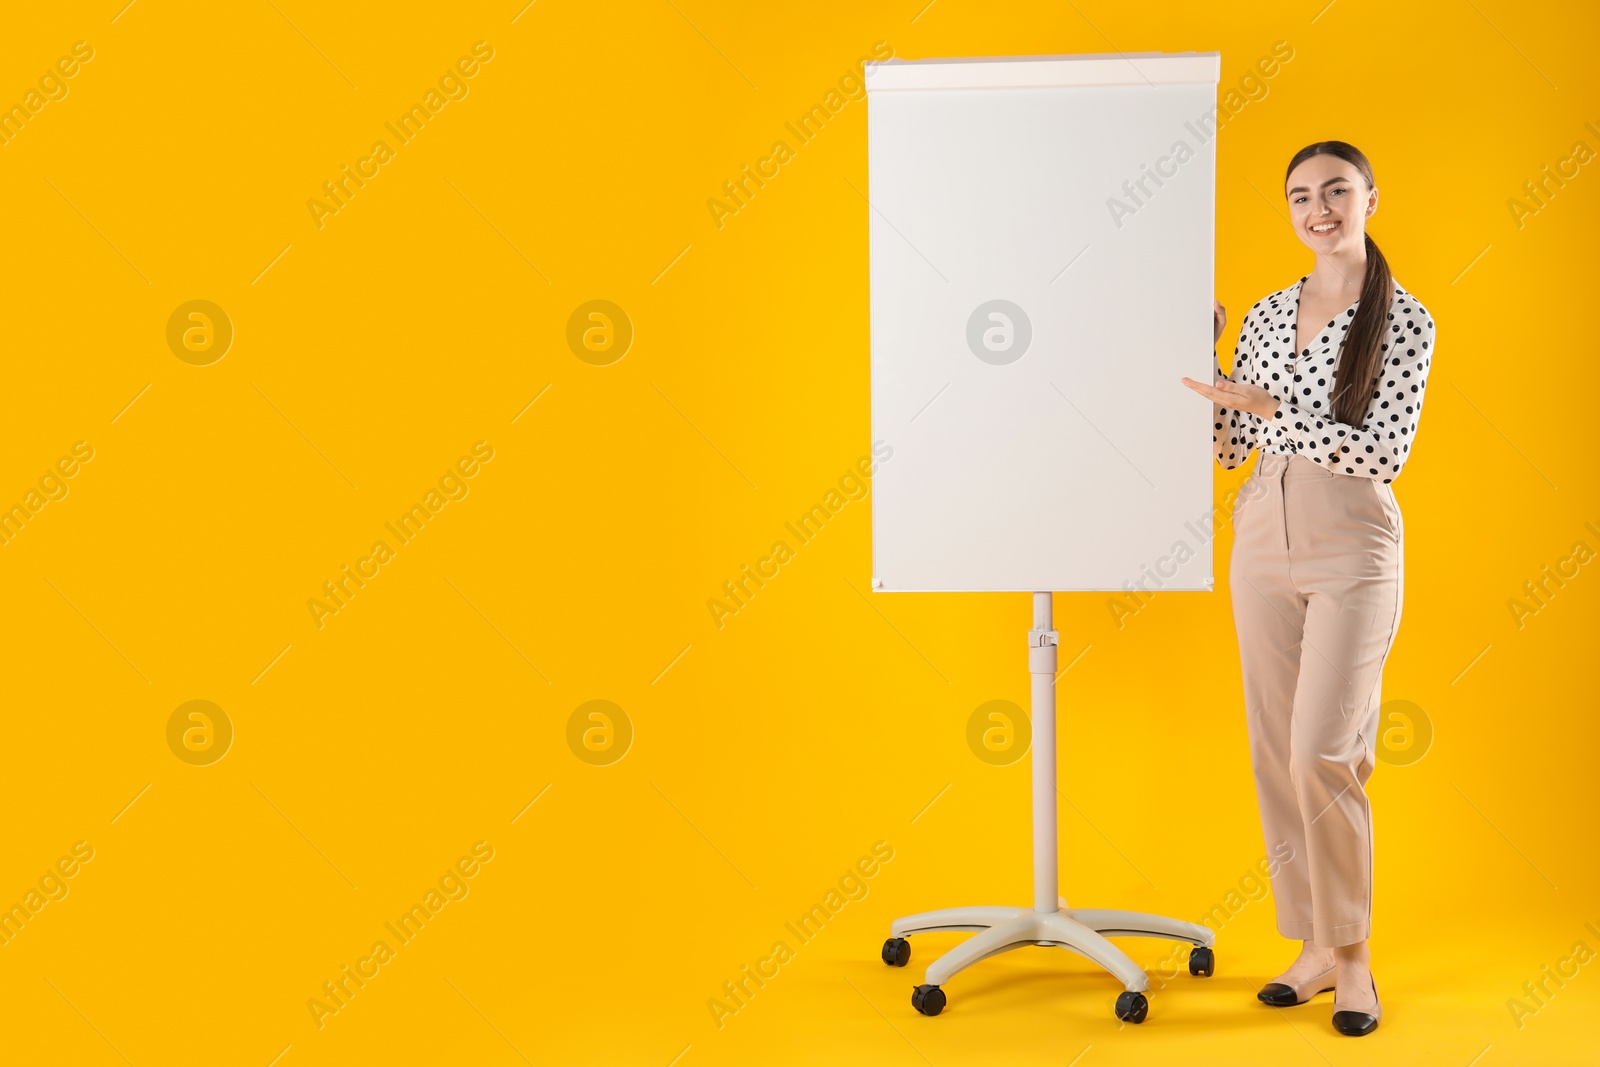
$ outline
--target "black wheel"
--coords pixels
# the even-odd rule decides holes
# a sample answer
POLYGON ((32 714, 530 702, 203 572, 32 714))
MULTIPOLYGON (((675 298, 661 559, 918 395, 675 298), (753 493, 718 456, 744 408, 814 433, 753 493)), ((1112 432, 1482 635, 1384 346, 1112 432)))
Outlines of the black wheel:
POLYGON ((885 964, 897 967, 905 967, 910 959, 911 951, 909 942, 905 939, 891 937, 884 942, 881 955, 885 964))
POLYGON ((1145 1020, 1148 1010, 1148 1002, 1143 993, 1130 991, 1126 991, 1118 997, 1115 1007, 1115 1015, 1123 1021, 1136 1024, 1141 1023, 1145 1020))
POLYGON ((1214 953, 1211 948, 1204 946, 1198 946, 1191 950, 1189 961, 1189 971, 1191 975, 1198 976, 1211 977, 1214 973, 1214 953))
POLYGON ((945 995, 939 986, 924 984, 913 987, 912 1004, 918 1012, 928 1016, 937 1016, 945 1008, 947 1001, 945 995))

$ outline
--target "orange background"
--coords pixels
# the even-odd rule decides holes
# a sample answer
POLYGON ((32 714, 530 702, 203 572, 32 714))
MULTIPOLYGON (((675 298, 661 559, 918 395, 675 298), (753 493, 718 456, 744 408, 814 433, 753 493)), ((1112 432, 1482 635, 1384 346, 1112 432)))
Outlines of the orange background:
MULTIPOLYGON (((1589 413, 1598 371, 1591 314, 1600 127, 1592 5, 1430 4, 859 4, 770 8, 676 0, 375 6, 108 0, 10 12, 0 44, 0 103, 21 102, 80 40, 93 50, 0 148, 0 188, 9 212, 0 505, 42 503, 0 551, 7 675, 0 905, 55 892, 0 949, 5 1061, 85 1064, 604 1063, 648 1064, 1305 1062, 1570 1063, 1590 1048, 1600 977, 1588 963, 1519 1025, 1507 1003, 1582 944, 1600 952, 1594 648, 1600 515, 1589 413), (846 97, 822 134, 799 146, 784 127, 834 91, 880 41, 900 57, 1220 50, 1224 90, 1245 89, 1218 142, 1218 296, 1231 312, 1225 353, 1248 306, 1312 267, 1285 220, 1282 167, 1308 141, 1344 138, 1373 159, 1382 198, 1370 232, 1439 327, 1426 419, 1397 493, 1407 521, 1406 608, 1383 688, 1433 734, 1423 758, 1381 765, 1372 780, 1378 853, 1373 959, 1386 1019, 1356 1052, 1328 1027, 1329 1002, 1269 1012, 1252 995, 1292 957, 1250 872, 1265 855, 1248 764, 1221 508, 1215 594, 1159 594, 1120 627, 1105 595, 1059 594, 1062 880, 1070 901, 1198 918, 1225 903, 1216 978, 1158 981, 1170 943, 1122 941, 1153 976, 1149 1022, 1119 1027, 1113 980, 1071 953, 1035 948, 986 961, 952 980, 943 1017, 917 1016, 906 988, 958 934, 919 937, 905 972, 877 960, 892 917, 939 906, 1029 902, 1028 761, 985 763, 968 744, 968 719, 989 700, 1027 704, 1026 595, 869 595, 870 500, 852 500, 720 629, 706 605, 869 453, 865 100, 846 97), (319 220, 308 206, 482 40, 494 54, 336 212, 319 220), (223 358, 195 366, 168 343, 169 319, 192 299, 220 307, 234 334, 223 358), (622 358, 596 365, 567 342, 575 309, 610 301, 633 330, 622 358), (795 151, 762 190, 719 226, 707 203, 783 138, 795 151), (785 932, 880 842, 891 851, 808 943, 785 932), (306 605, 381 540, 394 552, 320 628, 306 605), (783 939, 793 955, 740 1010, 719 1020, 707 1004, 783 939), (1564 184, 1520 220, 1510 203, 1583 143, 1564 184), (374 975, 334 1014, 307 1007, 349 965, 374 975), (1520 620, 1513 604, 1581 544, 1564 584, 1520 620), (442 508, 408 544, 385 529, 436 488, 442 508), (386 930, 436 888, 439 911, 409 943, 386 930), (174 711, 198 699, 220 708, 187 750, 174 711), (1269 80, 1245 81, 1280 40, 1294 51, 1269 80), (479 441, 493 453, 470 477, 446 477, 479 441), (46 476, 80 441, 93 452, 67 479, 46 476), (80 840, 93 858, 46 877, 80 840)), ((1217 471, 1218 501, 1249 473, 1217 471)))

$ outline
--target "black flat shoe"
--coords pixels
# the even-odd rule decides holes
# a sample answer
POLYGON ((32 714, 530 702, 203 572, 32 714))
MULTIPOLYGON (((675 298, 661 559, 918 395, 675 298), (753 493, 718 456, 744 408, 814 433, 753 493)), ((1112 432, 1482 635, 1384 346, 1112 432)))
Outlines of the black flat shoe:
MULTIPOLYGON (((1377 1013, 1373 1014, 1357 1011, 1338 1009, 1336 1000, 1332 1021, 1335 1029, 1342 1034, 1349 1036, 1364 1036, 1377 1028, 1382 1013, 1381 1002, 1377 1007, 1377 1013)), ((1375 1001, 1377 997, 1374 979, 1372 986, 1375 1001)))
POLYGON ((1271 1006, 1283 1007, 1303 1004, 1319 993, 1335 990, 1335 986, 1324 982, 1331 983, 1335 968, 1332 964, 1328 969, 1321 973, 1310 977, 1297 985, 1290 985, 1282 983, 1268 983, 1257 994, 1258 999, 1271 1006))

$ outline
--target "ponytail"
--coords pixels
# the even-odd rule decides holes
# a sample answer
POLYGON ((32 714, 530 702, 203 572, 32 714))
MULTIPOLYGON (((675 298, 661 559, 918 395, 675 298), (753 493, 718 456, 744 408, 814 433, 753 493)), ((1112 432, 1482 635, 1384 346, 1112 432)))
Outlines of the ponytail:
POLYGON ((1364 423, 1370 400, 1375 396, 1383 365, 1383 354, 1380 347, 1387 323, 1393 284, 1392 275, 1385 258, 1370 234, 1364 238, 1367 256, 1365 277, 1356 313, 1344 337, 1336 375, 1336 390, 1331 400, 1334 420, 1360 428, 1364 423))

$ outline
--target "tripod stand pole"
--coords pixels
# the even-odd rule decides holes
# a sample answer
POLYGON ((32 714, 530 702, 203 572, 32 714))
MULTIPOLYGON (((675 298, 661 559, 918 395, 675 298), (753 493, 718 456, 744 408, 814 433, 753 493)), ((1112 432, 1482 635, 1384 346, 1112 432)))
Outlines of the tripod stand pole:
POLYGON ((1036 912, 1053 913, 1059 909, 1056 773, 1056 705, 1055 684, 1058 656, 1058 633, 1052 627, 1052 592, 1033 592, 1033 628, 1029 633, 1029 667, 1032 679, 1032 791, 1034 890, 1036 912))

